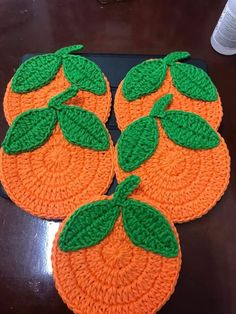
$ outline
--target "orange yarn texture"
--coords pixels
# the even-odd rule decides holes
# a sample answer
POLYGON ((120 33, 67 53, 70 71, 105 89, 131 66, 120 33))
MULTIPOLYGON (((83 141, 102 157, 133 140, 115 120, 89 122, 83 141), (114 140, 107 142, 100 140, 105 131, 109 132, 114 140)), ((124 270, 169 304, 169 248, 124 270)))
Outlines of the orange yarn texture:
MULTIPOLYGON (((71 85, 64 76, 62 67, 54 79, 48 84, 37 90, 27 93, 19 94, 21 93, 14 93, 11 88, 11 80, 8 84, 4 98, 3 106, 6 119, 9 125, 10 125, 17 116, 23 112, 31 109, 38 108, 47 107, 49 100, 60 93, 67 89, 71 85)), ((107 88, 107 92, 103 95, 97 95, 90 92, 81 90, 78 94, 67 102, 67 103, 75 106, 79 106, 96 114, 103 123, 105 123, 109 117, 111 106, 111 95, 109 83, 105 77, 107 88)))
MULTIPOLYGON (((0 161, 1 182, 12 201, 31 214, 44 218, 55 219, 62 219, 71 212, 77 208, 77 204, 90 198, 95 195, 100 195, 106 193, 112 181, 114 174, 113 145, 110 139, 110 148, 106 151, 98 151, 71 144, 66 140, 58 125, 49 140, 41 147, 33 151, 14 155, 7 155, 2 149, 0 161)), ((11 86, 12 81, 9 82, 4 98, 4 112, 9 125, 20 114, 30 109, 47 107, 50 100, 70 87, 70 84, 64 76, 63 70, 61 67, 55 78, 48 84, 39 89, 26 93, 16 93, 12 91, 11 86)), ((111 94, 108 80, 104 77, 106 82, 107 90, 105 94, 101 95, 97 95, 87 91, 82 90, 77 93, 77 95, 65 103, 68 105, 72 105, 81 107, 96 114, 103 124, 106 122, 109 116, 111 107, 111 94)))
POLYGON ((85 201, 95 195, 105 194, 112 181, 114 175, 113 156, 113 145, 110 139, 110 148, 106 151, 97 151, 70 144, 64 137, 58 125, 53 134, 45 145, 33 151, 14 155, 7 155, 2 149, 0 157, 0 165, 1 181, 7 193, 13 202, 28 212, 34 215, 45 218, 54 219, 63 219, 68 214, 77 208, 78 203, 85 201))
POLYGON ((130 172, 125 172, 119 167, 117 159, 117 149, 115 153, 115 170, 117 177, 119 183, 132 174, 139 176, 142 180, 139 186, 131 195, 140 198, 144 196, 155 204, 155 207, 163 211, 173 222, 180 223, 195 219, 207 213, 216 203, 221 197, 225 191, 229 182, 230 172, 230 158, 228 150, 223 138, 221 137, 220 145, 215 148, 207 150, 194 150, 182 147, 177 145, 166 136, 159 122, 158 125, 160 130, 158 147, 152 157, 135 170, 130 172))
MULTIPOLYGON (((58 242, 59 236, 66 221, 63 222, 55 238, 52 253, 53 274, 56 287, 63 300, 72 311, 77 314, 96 314, 100 313, 115 314, 129 314, 134 313, 139 314, 150 313, 155 313, 167 302, 174 290, 178 277, 181 265, 181 252, 176 258, 166 258, 135 246, 130 241, 123 228, 121 217, 120 216, 113 230, 102 242, 92 247, 73 252, 63 252, 59 249, 58 242)), ((89 202, 109 198, 107 197, 100 197, 94 198, 89 202)), ((172 224, 173 229, 178 239, 177 232, 172 224)))
POLYGON ((166 77, 162 85, 159 89, 154 92, 150 94, 133 101, 129 101, 125 99, 122 93, 122 81, 118 88, 116 93, 114 106, 115 110, 116 119, 119 129, 122 131, 132 122, 140 117, 149 115, 154 103, 160 98, 168 93, 173 94, 173 100, 171 104, 167 109, 176 109, 196 113, 202 117, 211 124, 213 128, 217 129, 219 126, 222 118, 223 112, 220 97, 215 101, 210 102, 189 98, 179 92, 174 86, 171 79, 170 70, 168 69, 166 77))

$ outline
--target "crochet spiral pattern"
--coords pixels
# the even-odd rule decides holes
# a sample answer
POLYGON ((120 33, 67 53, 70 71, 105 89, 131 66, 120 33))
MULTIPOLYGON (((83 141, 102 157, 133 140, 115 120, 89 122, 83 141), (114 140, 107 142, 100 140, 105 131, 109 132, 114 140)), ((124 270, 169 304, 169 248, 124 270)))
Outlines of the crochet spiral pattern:
POLYGON ((101 195, 107 191, 114 175, 113 164, 113 145, 104 124, 108 117, 111 105, 111 95, 108 83, 100 69, 91 61, 78 55, 69 54, 81 49, 81 45, 77 45, 60 49, 53 54, 42 55, 31 58, 20 66, 8 86, 5 98, 5 112, 11 125, 3 142, 0 161, 0 171, 1 181, 10 198, 19 206, 34 215, 45 218, 56 219, 61 219, 74 210, 79 202, 88 200, 93 195, 101 195))
POLYGON ((172 223, 168 222, 160 212, 145 203, 145 197, 141 202, 134 199, 126 198, 140 181, 134 175, 122 182, 118 187, 113 197, 105 197, 93 198, 89 204, 82 204, 78 210, 64 221, 55 238, 52 253, 53 274, 57 290, 68 307, 75 313, 86 313, 90 314, 105 313, 117 314, 122 313, 155 313, 167 302, 173 292, 179 274, 181 263, 181 255, 177 232, 172 223), (155 249, 160 253, 153 253, 155 249))

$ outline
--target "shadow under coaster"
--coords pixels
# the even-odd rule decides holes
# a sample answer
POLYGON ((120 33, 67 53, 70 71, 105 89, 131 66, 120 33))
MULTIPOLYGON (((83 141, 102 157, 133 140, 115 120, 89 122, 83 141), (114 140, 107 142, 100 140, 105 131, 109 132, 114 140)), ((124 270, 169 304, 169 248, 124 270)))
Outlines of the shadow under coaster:
MULTIPOLYGON (((117 88, 119 84, 123 79, 129 70, 134 66, 144 61, 145 60, 164 57, 163 55, 150 55, 110 54, 100 54, 80 53, 80 54, 96 63, 102 70, 108 79, 110 83, 112 95, 114 101, 114 96, 117 88)), ((115 145, 119 137, 120 132, 117 126, 114 111, 113 102, 112 105, 111 114, 106 124, 110 134, 115 145)), ((207 65, 203 60, 190 58, 186 62, 202 69, 207 73, 207 65)), ((109 195, 113 193, 117 184, 115 177, 107 193, 109 195)), ((0 187, 0 197, 10 200, 10 199, 1 184, 0 187)), ((25 54, 21 59, 21 63, 36 55, 34 54, 25 54)))

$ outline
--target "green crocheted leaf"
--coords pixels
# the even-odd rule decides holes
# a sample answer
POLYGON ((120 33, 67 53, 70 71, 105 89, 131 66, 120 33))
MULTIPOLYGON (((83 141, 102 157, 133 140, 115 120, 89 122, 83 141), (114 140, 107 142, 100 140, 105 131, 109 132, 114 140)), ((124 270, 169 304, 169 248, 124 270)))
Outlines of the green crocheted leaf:
POLYGON ((124 228, 132 243, 137 246, 149 251, 153 252, 168 258, 175 257, 178 255, 178 251, 179 249, 177 240, 173 231, 169 223, 163 215, 159 211, 147 204, 133 199, 128 199, 123 206, 122 213, 124 228))
POLYGON ((201 100, 208 101, 213 101, 217 100, 217 92, 216 88, 208 75, 201 69, 189 64, 179 63, 174 63, 170 67, 171 74, 174 86, 183 94, 188 97, 201 100))
POLYGON ((102 72, 100 68, 93 62, 81 56, 77 55, 68 55, 63 58, 63 67, 64 73, 67 79, 70 83, 75 85, 79 87, 79 89, 88 91, 98 95, 103 95, 106 91, 106 83, 102 72))
POLYGON ((170 110, 166 111, 161 119, 161 123, 168 137, 177 144, 188 148, 195 149, 208 149, 213 148, 219 145, 220 139, 218 135, 212 127, 201 117, 193 113, 176 110, 170 110))
POLYGON ((13 123, 9 129, 3 142, 2 146, 4 150, 7 154, 16 154, 24 152, 31 151, 41 146, 48 140, 52 133, 55 127, 57 120, 57 114, 53 108, 43 108, 41 109, 33 109, 25 112, 20 115, 15 119, 13 123))
POLYGON ((141 181, 139 176, 133 175, 131 175, 128 177, 120 183, 119 184, 117 187, 113 196, 113 199, 115 203, 121 205, 121 207, 131 193, 137 188, 140 182, 141 181))
POLYGON ((80 249, 90 247, 99 243, 111 232, 119 215, 120 211, 120 207, 114 204, 113 200, 103 200, 94 202, 81 207, 75 211, 71 217, 66 223, 63 229, 59 239, 59 246, 61 250, 66 252, 71 251, 76 251, 80 249))
POLYGON ((65 137, 70 143, 95 150, 102 151, 108 149, 110 145, 109 141, 109 137, 107 131, 97 116, 93 113, 79 107, 73 106, 63 106, 58 115, 59 123, 62 131, 65 137))
POLYGON ((44 54, 46 55, 41 55, 33 57, 23 63, 18 69, 15 74, 13 78, 11 87, 13 92, 20 93, 26 93, 31 91, 36 90, 48 84, 53 80, 57 73, 61 65, 62 61, 61 57, 57 56, 53 54, 44 54))
POLYGON ((135 121, 129 125, 121 135, 118 141, 118 161, 120 166, 124 171, 128 172, 134 170, 140 166, 143 162, 151 157, 155 151, 158 143, 158 130, 156 122, 154 118, 150 117, 144 117, 135 121))
POLYGON ((167 64, 161 59, 156 60, 149 60, 142 63, 132 68, 127 74, 124 80, 122 87, 122 92, 124 96, 128 101, 132 101, 137 99, 143 96, 151 93, 158 89, 162 84, 165 78, 167 69, 167 64))

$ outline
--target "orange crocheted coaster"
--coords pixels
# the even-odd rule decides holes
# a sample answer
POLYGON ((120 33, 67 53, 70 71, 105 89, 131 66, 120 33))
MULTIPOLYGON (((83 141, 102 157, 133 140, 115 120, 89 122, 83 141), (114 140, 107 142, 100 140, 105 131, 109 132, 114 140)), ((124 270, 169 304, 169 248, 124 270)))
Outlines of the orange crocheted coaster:
MULTIPOLYGON (((201 116, 211 124, 213 128, 217 129, 219 126, 222 118, 223 112, 219 95, 217 95, 217 99, 213 101, 206 101, 198 99, 194 99, 187 96, 183 94, 173 85, 173 81, 171 76, 170 69, 167 69, 166 75, 160 87, 153 91, 138 98, 134 100, 130 101, 126 99, 122 92, 123 85, 124 81, 120 83, 115 96, 114 108, 117 122, 119 129, 122 131, 131 123, 140 117, 148 115, 155 101, 156 101, 161 97, 168 93, 173 94, 173 100, 170 106, 170 109, 177 109, 189 112, 193 112, 201 116)), ((144 82, 143 85, 145 85, 145 75, 143 78, 144 82)), ((138 83, 135 80, 134 84, 138 83)))
MULTIPOLYGON (((55 96, 60 93, 69 88, 70 84, 65 78, 63 73, 63 69, 61 67, 54 79, 48 84, 39 89, 26 93, 16 93, 12 91, 11 87, 12 79, 8 84, 5 94, 3 104, 4 113, 9 126, 17 116, 23 112, 30 109, 47 107, 48 102, 55 96)), ((71 98, 67 103, 67 104, 81 107, 85 109, 95 113, 103 123, 106 123, 110 114, 111 104, 111 93, 109 84, 108 80, 104 77, 106 82, 107 90, 105 94, 101 95, 97 95, 85 90, 80 90, 75 97, 71 98)))
POLYGON ((78 203, 85 201, 95 195, 100 195, 106 193, 112 181, 114 175, 113 156, 113 145, 110 139, 110 149, 103 151, 98 151, 73 145, 66 141, 58 125, 53 134, 47 142, 42 146, 34 151, 13 155, 8 155, 2 149, 0 164, 1 182, 12 201, 26 211, 32 214, 43 218, 54 219, 62 219, 77 208, 78 203))
MULTIPOLYGON (((174 290, 179 275, 181 264, 181 254, 177 232, 173 224, 170 222, 170 228, 175 236, 178 244, 178 252, 175 257, 167 257, 151 252, 132 243, 124 228, 122 220, 121 213, 116 221, 113 228, 105 238, 96 245, 76 250, 72 248, 76 243, 84 245, 84 241, 96 238, 96 229, 95 225, 91 230, 87 219, 87 226, 84 231, 81 221, 78 224, 80 233, 73 233, 73 223, 76 223, 76 219, 72 223, 68 222, 77 216, 75 212, 74 214, 63 222, 55 238, 52 251, 52 257, 53 275, 56 287, 63 300, 72 311, 77 314, 93 314, 102 313, 113 314, 134 313, 138 314, 149 313, 155 313, 167 302, 174 290), (62 235, 62 233, 67 226, 67 234, 62 235), (74 251, 66 251, 67 245, 74 251), (91 232, 90 236, 86 237, 86 232, 91 232)), ((111 200, 111 197, 105 197, 94 198, 90 200, 90 205, 98 203, 107 200, 111 200)), ((141 221, 148 229, 151 225, 148 221, 141 221)), ((159 222, 159 235, 164 231, 164 227, 161 231, 161 222, 159 222)), ((106 220, 104 219, 102 226, 101 230, 106 228, 106 220)), ((100 213, 92 221, 94 222, 99 221, 100 213)), ((139 228, 135 227, 137 235, 141 232, 139 228)), ((79 216, 82 206, 77 212, 78 218, 84 215, 79 216)), ((152 233, 147 233, 151 239, 152 233)), ((146 202, 144 197, 141 202, 146 202)), ((164 237, 167 241, 168 234, 164 237)), ((149 241, 155 242, 155 238, 149 241)), ((148 244, 148 237, 146 240, 148 244)))
POLYGON ((230 176, 230 157, 227 147, 223 138, 219 134, 220 143, 217 147, 206 150, 202 149, 198 150, 193 150, 177 145, 169 139, 158 121, 159 137, 158 147, 151 157, 134 170, 129 172, 122 171, 117 159, 117 146, 115 150, 115 170, 118 181, 119 182, 131 174, 135 174, 141 177, 141 181, 140 186, 134 191, 133 196, 139 198, 147 197, 148 202, 153 202, 157 208, 161 209, 173 222, 178 223, 186 222, 202 216, 208 212, 216 203, 224 193, 228 185, 230 176))

